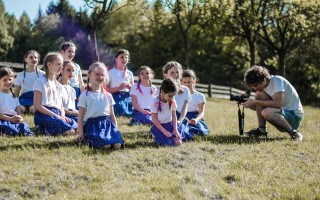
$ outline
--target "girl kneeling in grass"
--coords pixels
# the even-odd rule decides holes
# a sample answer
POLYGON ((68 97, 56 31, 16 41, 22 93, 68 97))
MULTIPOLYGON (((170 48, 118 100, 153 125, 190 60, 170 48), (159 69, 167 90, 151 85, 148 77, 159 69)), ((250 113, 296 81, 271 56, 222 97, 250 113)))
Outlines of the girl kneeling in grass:
POLYGON ((152 69, 146 66, 143 66, 139 68, 138 72, 138 76, 139 80, 138 83, 135 83, 132 88, 131 86, 130 94, 132 98, 132 103, 134 110, 133 109, 132 119, 130 123, 130 125, 148 124, 152 124, 152 120, 151 116, 150 107, 152 99, 155 97, 156 91, 156 87, 152 84, 152 80, 154 76, 152 69))
POLYGON ((207 135, 209 132, 209 130, 203 118, 204 116, 206 99, 204 95, 196 90, 195 87, 197 78, 194 71, 189 69, 190 70, 184 70, 182 76, 182 84, 189 88, 191 95, 191 100, 188 104, 187 112, 186 116, 189 120, 188 125, 189 123, 189 131, 195 134, 203 135, 207 135))
POLYGON ((34 105, 36 110, 34 120, 35 125, 39 126, 40 132, 47 135, 48 134, 53 136, 62 134, 65 135, 70 135, 75 134, 75 130, 78 126, 77 122, 72 119, 65 117, 64 109, 62 103, 62 85, 55 79, 60 73, 62 69, 63 62, 63 58, 61 54, 57 52, 53 52, 49 53, 45 56, 43 65, 45 72, 45 76, 41 76, 35 81, 33 86, 34 94, 34 105))
POLYGON ((62 102, 64 109, 66 117, 73 119, 77 122, 78 120, 78 112, 76 108, 76 98, 77 100, 76 92, 72 86, 70 85, 70 81, 73 76, 74 76, 75 66, 73 62, 69 61, 64 61, 63 64, 63 69, 61 73, 59 78, 59 82, 62 86, 62 93, 63 91, 62 98, 62 102))
POLYGON ((78 106, 79 108, 78 122, 79 126, 78 130, 79 132, 77 139, 79 142, 82 141, 92 147, 97 148, 110 148, 112 147, 116 150, 120 149, 124 142, 120 133, 117 128, 117 123, 113 107, 115 103, 111 94, 104 90, 105 83, 108 78, 106 66, 103 63, 97 62, 91 65, 88 71, 88 77, 86 90, 80 95, 78 106))
POLYGON ((31 132, 27 123, 23 122, 23 118, 21 115, 21 110, 20 105, 18 100, 12 91, 13 82, 14 78, 14 73, 11 68, 6 67, 2 67, 0 70, 0 133, 12 136, 24 135, 25 136, 34 136, 33 132, 31 132))
POLYGON ((176 103, 173 97, 178 93, 178 87, 173 79, 167 78, 163 80, 159 89, 159 96, 154 98, 151 104, 151 109, 153 125, 151 128, 151 134, 153 135, 155 142, 161 146, 178 146, 182 144, 182 140, 185 136, 185 129, 186 127, 181 123, 178 128, 176 113, 176 103))

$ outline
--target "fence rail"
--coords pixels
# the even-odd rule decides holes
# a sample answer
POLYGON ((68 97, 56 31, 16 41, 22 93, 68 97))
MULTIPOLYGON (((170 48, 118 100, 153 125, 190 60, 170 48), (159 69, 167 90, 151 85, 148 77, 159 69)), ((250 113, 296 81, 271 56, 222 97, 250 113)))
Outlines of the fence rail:
MULTIPOLYGON (((204 94, 206 97, 215 98, 229 99, 231 94, 234 95, 240 95, 246 92, 244 91, 236 88, 211 84, 207 84, 197 83, 196 86, 196 90, 204 94)), ((17 73, 21 72, 23 69, 23 64, 19 63, 4 62, 0 62, 0 67, 7 66, 5 67, 10 67, 17 73)), ((161 84, 162 80, 160 79, 155 79, 152 81, 154 85, 158 86, 161 84)), ((87 78, 87 70, 82 70, 82 73, 84 81, 86 82, 87 78)), ((135 81, 139 80, 137 76, 134 77, 135 81)), ((41 69, 42 65, 37 66, 41 69)), ((252 99, 254 94, 251 94, 252 99)))

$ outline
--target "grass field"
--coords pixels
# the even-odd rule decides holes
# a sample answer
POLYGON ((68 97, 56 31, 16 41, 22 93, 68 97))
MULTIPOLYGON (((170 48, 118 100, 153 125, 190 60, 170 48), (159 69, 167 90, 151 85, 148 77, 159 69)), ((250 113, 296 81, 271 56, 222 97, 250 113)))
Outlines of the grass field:
MULTIPOLYGON (((287 134, 278 132, 269 125, 269 139, 252 139, 238 134, 237 111, 237 103, 224 100, 212 99, 207 104, 205 119, 211 130, 210 136, 204 137, 199 136, 193 141, 186 143, 179 147, 159 147, 154 143, 149 131, 149 127, 142 126, 132 127, 126 125, 130 119, 118 118, 118 125, 126 144, 125 148, 119 151, 97 150, 74 143, 72 137, 55 137, 39 136, 26 138, 22 137, 10 137, 0 136, 0 199, 212 199, 216 200, 225 199, 320 199, 320 136, 320 109, 305 106, 305 115, 300 130, 304 136, 304 141, 300 143, 292 142, 287 134)), ((255 113, 246 109, 245 131, 256 127, 255 113)), ((33 118, 29 116, 25 118, 33 128, 33 118)))

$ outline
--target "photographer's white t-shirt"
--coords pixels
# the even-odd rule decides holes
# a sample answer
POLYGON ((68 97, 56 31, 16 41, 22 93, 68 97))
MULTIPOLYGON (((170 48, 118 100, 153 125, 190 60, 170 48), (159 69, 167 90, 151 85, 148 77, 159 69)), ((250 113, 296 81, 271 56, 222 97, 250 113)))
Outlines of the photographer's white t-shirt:
POLYGON ((264 90, 266 93, 274 99, 274 97, 275 93, 280 92, 284 92, 284 96, 283 101, 281 108, 283 110, 293 110, 297 116, 299 116, 301 119, 304 115, 304 111, 300 100, 298 94, 293 86, 284 78, 280 76, 272 76, 268 85, 264 90))

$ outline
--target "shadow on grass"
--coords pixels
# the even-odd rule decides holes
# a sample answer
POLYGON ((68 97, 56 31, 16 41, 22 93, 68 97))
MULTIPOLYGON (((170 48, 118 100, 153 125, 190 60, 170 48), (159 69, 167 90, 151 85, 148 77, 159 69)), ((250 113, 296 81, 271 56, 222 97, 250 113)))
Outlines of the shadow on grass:
POLYGON ((46 149, 50 150, 55 149, 59 149, 65 147, 73 147, 77 146, 77 142, 73 141, 75 140, 65 141, 60 141, 56 140, 54 141, 40 141, 42 142, 36 141, 29 141, 25 143, 21 144, 11 144, 5 145, 0 147, 0 151, 6 151, 10 149, 14 149, 19 150, 27 148, 38 149, 46 149))
POLYGON ((259 137, 251 137, 244 135, 243 136, 237 135, 209 135, 204 137, 198 136, 197 136, 195 140, 198 141, 198 140, 203 141, 208 141, 215 144, 254 144, 264 142, 272 142, 286 140, 288 139, 284 137, 275 137, 271 138, 267 137, 268 138, 263 137, 257 138, 259 137))

